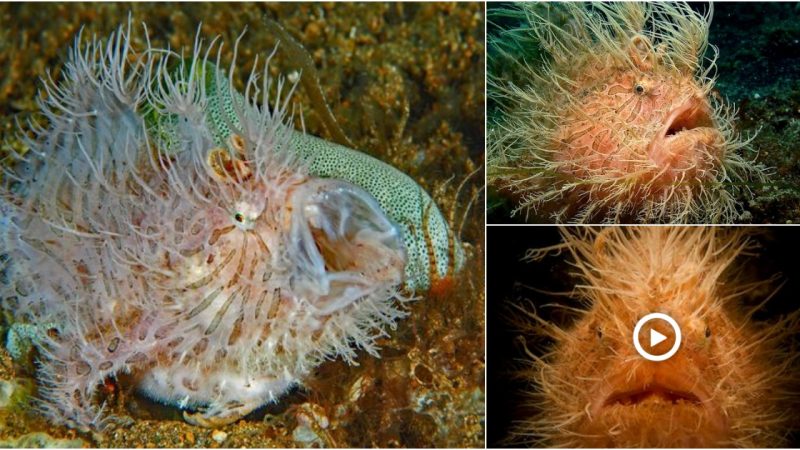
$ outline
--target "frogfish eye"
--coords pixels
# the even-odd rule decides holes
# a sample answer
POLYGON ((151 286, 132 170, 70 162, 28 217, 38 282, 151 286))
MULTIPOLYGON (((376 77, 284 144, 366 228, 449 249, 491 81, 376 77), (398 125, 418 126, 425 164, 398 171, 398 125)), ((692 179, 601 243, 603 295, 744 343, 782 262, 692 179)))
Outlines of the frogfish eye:
POLYGON ((637 83, 634 88, 634 92, 638 95, 643 95, 645 92, 645 87, 641 84, 637 83))

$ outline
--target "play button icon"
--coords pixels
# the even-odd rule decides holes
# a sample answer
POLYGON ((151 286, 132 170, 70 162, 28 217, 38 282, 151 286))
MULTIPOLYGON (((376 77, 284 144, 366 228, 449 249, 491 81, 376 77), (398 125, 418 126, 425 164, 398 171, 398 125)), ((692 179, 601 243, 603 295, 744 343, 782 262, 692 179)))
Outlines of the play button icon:
POLYGON ((653 347, 660 343, 661 342, 667 339, 667 337, 657 331, 651 328, 650 333, 650 346, 653 347))
POLYGON ((676 321, 668 315, 661 313, 651 313, 646 315, 636 323, 633 333, 633 343, 638 353, 645 358, 651 361, 663 361, 668 359, 674 355, 679 349, 681 342, 681 331, 676 321), (674 337, 674 342, 669 351, 661 354, 654 354, 644 350, 640 341, 640 334, 643 328, 651 321, 649 332, 649 348, 654 349, 661 343, 670 338, 654 327, 659 326, 663 327, 660 323, 666 322, 672 329, 674 337))

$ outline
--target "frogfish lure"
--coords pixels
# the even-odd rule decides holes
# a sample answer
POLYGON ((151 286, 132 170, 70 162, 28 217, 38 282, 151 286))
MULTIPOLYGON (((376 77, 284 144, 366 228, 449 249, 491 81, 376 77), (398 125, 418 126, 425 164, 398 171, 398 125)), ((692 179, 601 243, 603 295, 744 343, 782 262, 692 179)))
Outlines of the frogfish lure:
POLYGON ((100 405, 95 391, 109 377, 128 372, 141 392, 161 402, 181 407, 188 422, 209 427, 232 423, 265 403, 273 402, 325 360, 340 357, 353 364, 359 348, 378 357, 377 341, 404 316, 403 302, 459 270, 465 257, 459 243, 431 197, 407 175, 365 154, 295 131, 289 124, 291 88, 268 75, 269 58, 255 66, 241 94, 233 86, 236 49, 231 67, 225 70, 211 56, 214 43, 204 48, 198 35, 190 58, 149 45, 144 51, 133 51, 129 24, 103 40, 84 42, 78 34, 59 82, 46 79, 39 104, 45 125, 32 124, 33 136, 25 138, 30 150, 4 169, 0 203, 0 300, 18 324, 56 324, 39 334, 39 409, 54 422, 87 431, 100 431, 119 420, 100 405))

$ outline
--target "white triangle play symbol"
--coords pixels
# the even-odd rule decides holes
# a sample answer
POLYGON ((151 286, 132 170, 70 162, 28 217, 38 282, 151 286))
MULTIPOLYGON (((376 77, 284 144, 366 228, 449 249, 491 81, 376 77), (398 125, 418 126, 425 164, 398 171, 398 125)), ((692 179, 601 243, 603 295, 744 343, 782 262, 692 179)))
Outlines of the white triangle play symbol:
POLYGON ((657 331, 650 329, 650 346, 652 347, 656 345, 665 340, 666 340, 666 336, 665 336, 657 331))

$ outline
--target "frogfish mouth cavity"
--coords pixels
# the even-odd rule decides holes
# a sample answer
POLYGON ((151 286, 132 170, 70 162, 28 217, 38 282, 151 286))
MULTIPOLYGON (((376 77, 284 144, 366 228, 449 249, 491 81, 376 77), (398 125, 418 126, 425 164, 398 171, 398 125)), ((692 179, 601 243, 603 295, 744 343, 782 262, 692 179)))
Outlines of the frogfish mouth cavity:
POLYGON ((314 304, 320 313, 328 314, 341 309, 387 286, 398 285, 402 279, 406 261, 406 254, 402 236, 398 229, 382 211, 374 198, 365 191, 349 183, 337 180, 325 180, 315 179, 299 187, 292 197, 291 224, 289 233, 290 253, 297 269, 293 285, 301 297, 315 299, 314 304))

